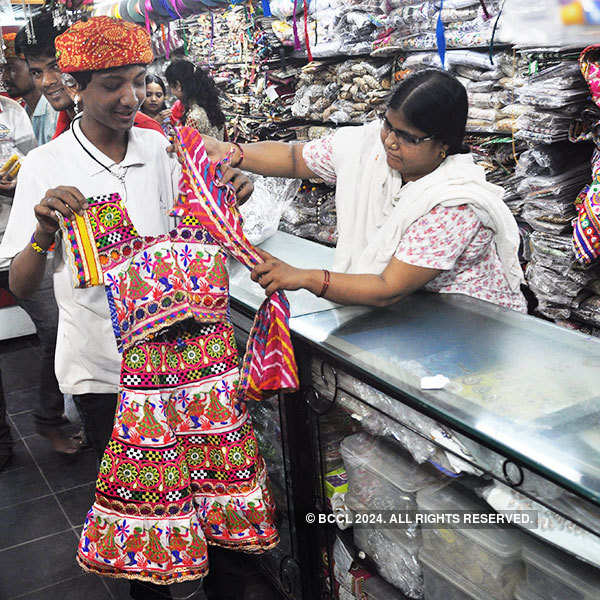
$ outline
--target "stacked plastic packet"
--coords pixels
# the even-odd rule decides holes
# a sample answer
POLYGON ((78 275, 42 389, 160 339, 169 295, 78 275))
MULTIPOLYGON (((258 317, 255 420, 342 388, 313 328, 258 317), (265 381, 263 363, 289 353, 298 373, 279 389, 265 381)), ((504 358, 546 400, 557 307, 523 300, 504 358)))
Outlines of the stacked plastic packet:
POLYGON ((576 52, 555 52, 528 50, 520 53, 519 66, 527 71, 515 80, 515 97, 519 105, 529 107, 517 120, 517 137, 532 143, 542 143, 549 144, 568 139, 569 128, 572 121, 581 111, 587 103, 589 91, 581 74, 576 52))
POLYGON ((335 205, 335 189, 326 185, 308 181, 303 183, 294 201, 283 213, 279 228, 282 231, 304 238, 310 239, 328 245, 335 245, 337 241, 337 219, 335 205))
POLYGON ((313 121, 332 122, 337 124, 356 123, 363 123, 373 120, 384 109, 391 85, 390 77, 391 65, 380 61, 364 60, 350 60, 337 64, 329 64, 316 61, 305 66, 298 80, 293 104, 291 109, 293 116, 313 121))
POLYGON ((514 144, 511 136, 501 135, 490 135, 471 133, 465 137, 465 142, 471 149, 475 161, 486 169, 486 178, 489 182, 501 186, 504 190, 504 201, 515 216, 520 214, 522 206, 522 197, 517 187, 522 178, 516 172, 517 158, 523 148, 523 144, 514 144))
MULTIPOLYGON (((436 26, 440 17, 444 27, 444 37, 447 48, 480 47, 489 45, 494 33, 494 24, 499 12, 501 3, 495 0, 480 2, 476 0, 445 0, 440 14, 440 2, 428 0, 423 2, 416 2, 412 0, 387 0, 383 5, 386 13, 382 18, 378 36, 373 47, 374 53, 378 54, 391 55, 400 50, 411 50, 432 49, 437 47, 437 39, 436 26)), ((497 42, 503 41, 496 31, 495 38, 497 42)))
MULTIPOLYGON (((445 67, 452 73, 457 76, 466 89, 469 97, 469 112, 467 126, 467 131, 496 132, 511 133, 516 126, 517 118, 528 108, 516 103, 513 85, 515 65, 512 55, 507 50, 495 53, 492 63, 488 52, 473 50, 451 50, 446 53, 445 67)), ((435 52, 419 52, 410 55, 402 62, 404 75, 429 67, 441 67, 440 56, 435 52)))
POLYGON ((517 194, 509 205, 517 219, 524 242, 523 259, 528 263, 525 269, 526 282, 538 301, 537 313, 558 321, 569 319, 577 303, 576 298, 594 277, 592 270, 586 270, 574 263, 571 241, 571 221, 575 216, 574 199, 590 177, 589 160, 590 148, 585 146, 575 146, 568 142, 569 126, 585 105, 588 94, 576 59, 578 52, 556 50, 533 49, 519 52, 514 83, 515 104, 522 111, 516 122, 514 138, 528 146, 519 156, 514 180, 517 194))
POLYGON ((539 304, 537 310, 543 315, 553 319, 569 319, 576 297, 594 277, 593 271, 584 269, 575 263, 572 250, 571 235, 571 221, 575 214, 573 202, 579 190, 589 178, 589 149, 584 146, 574 146, 567 141, 551 145, 536 145, 521 154, 516 172, 523 179, 518 187, 524 201, 520 219, 528 223, 533 230, 530 239, 531 259, 525 271, 527 283, 536 296, 539 304))
POLYGON ((380 24, 380 17, 383 13, 379 0, 321 0, 308 3, 308 18, 306 32, 303 21, 303 4, 302 0, 295 3, 291 0, 271 0, 271 11, 277 19, 270 24, 275 34, 282 43, 305 53, 310 48, 312 56, 321 58, 339 55, 362 55, 370 53, 380 24), (296 8, 296 14, 294 19, 294 4, 296 8))

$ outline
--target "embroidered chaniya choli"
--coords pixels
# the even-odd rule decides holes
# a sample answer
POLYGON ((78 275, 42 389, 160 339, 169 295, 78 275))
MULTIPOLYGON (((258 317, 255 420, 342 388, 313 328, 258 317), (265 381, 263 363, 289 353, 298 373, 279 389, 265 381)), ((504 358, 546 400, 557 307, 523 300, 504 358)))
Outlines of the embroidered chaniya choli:
POLYGON ((113 431, 101 463, 94 502, 83 527, 77 558, 84 569, 104 575, 167 583, 203 577, 208 572, 207 544, 249 552, 262 552, 278 544, 278 536, 264 462, 260 454, 245 402, 276 390, 298 388, 297 370, 289 337, 289 307, 282 292, 266 300, 257 316, 244 359, 240 362, 228 309, 229 303, 226 258, 228 253, 250 267, 260 260, 242 232, 233 189, 214 183, 219 170, 208 161, 200 136, 191 129, 177 129, 177 146, 183 168, 179 199, 174 212, 180 219, 177 229, 158 237, 140 237, 129 219, 124 201, 116 194, 91 198, 84 216, 61 222, 65 247, 77 286, 105 285, 117 346, 122 354, 121 381, 113 431))

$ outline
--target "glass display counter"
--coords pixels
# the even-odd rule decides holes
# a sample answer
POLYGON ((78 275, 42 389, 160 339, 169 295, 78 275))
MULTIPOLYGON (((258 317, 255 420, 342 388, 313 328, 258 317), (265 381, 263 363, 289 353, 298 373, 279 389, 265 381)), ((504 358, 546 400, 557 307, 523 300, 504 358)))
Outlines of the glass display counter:
MULTIPOLYGON (((279 398, 278 405, 285 424, 281 430, 281 444, 286 466, 286 493, 291 542, 282 559, 293 574, 294 586, 282 585, 289 598, 354 597, 368 592, 348 588, 336 578, 333 557, 341 542, 360 564, 372 565, 371 574, 393 585, 399 596, 437 598, 442 580, 473 597, 512 599, 517 592, 524 597, 537 591, 528 574, 535 569, 521 555, 539 556, 535 544, 562 548, 561 561, 600 565, 600 398, 595 381, 600 370, 600 340, 559 328, 553 324, 463 296, 417 293, 388 308, 340 307, 301 292, 289 293, 292 312, 291 329, 301 380, 300 392, 279 398), (464 506, 483 505, 490 511, 534 509, 539 520, 537 530, 510 532, 522 536, 505 544, 512 550, 487 552, 485 542, 479 558, 469 562, 477 567, 457 576, 451 564, 440 564, 440 556, 418 540, 403 541, 375 528, 369 535, 360 531, 341 539, 335 526, 309 526, 305 514, 377 508, 381 499, 410 496, 415 508, 419 491, 391 476, 404 463, 436 471, 440 486, 451 486, 444 498, 468 498, 464 506), (387 466, 355 465, 343 452, 354 444, 354 454, 365 455, 376 445, 379 450, 372 456, 390 455, 387 466), (332 490, 331 480, 342 471, 351 485, 346 498, 332 490), (495 572, 504 567, 497 587, 485 588, 479 579, 487 567, 495 572), (422 388, 422 377, 442 375, 448 380, 443 389, 429 390, 422 388), (384 492, 399 489, 398 496, 384 492)), ((279 233, 264 245, 269 252, 297 266, 324 268, 331 264, 332 250, 279 233)), ((235 324, 248 330, 253 315, 263 299, 263 291, 246 277, 232 277, 232 315, 235 324)), ((597 570, 589 567, 593 582, 586 585, 592 590, 597 570)), ((385 589, 373 580, 368 589, 385 589)), ((501 547, 498 541, 487 546, 501 547)))

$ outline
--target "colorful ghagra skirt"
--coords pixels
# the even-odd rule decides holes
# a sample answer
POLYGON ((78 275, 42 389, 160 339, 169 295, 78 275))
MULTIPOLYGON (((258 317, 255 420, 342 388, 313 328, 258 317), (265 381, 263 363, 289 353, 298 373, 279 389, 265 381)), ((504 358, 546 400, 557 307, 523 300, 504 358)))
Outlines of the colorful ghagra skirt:
POLYGON ((199 323, 190 319, 126 349, 123 355, 120 391, 112 436, 103 457, 97 482, 95 501, 86 518, 78 549, 78 562, 85 569, 102 575, 151 581, 164 584, 203 577, 208 571, 207 544, 253 553, 260 553, 276 545, 279 537, 274 524, 274 508, 268 488, 266 472, 245 403, 237 400, 235 391, 239 376, 238 357, 232 325, 226 321, 199 323))

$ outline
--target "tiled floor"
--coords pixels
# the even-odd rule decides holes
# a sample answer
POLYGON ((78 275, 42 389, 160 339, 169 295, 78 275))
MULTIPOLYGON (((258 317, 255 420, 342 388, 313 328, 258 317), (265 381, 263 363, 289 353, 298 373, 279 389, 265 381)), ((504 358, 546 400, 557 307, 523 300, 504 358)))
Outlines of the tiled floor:
MULTIPOLYGON (((68 460, 53 452, 48 442, 35 433, 31 413, 39 383, 39 373, 31 357, 36 352, 37 340, 34 336, 17 340, 0 342, 0 367, 13 437, 15 456, 0 476, 0 600, 124 600, 129 598, 127 583, 86 574, 76 565, 75 552, 80 530, 92 498, 96 469, 93 453, 89 449, 72 460, 68 460)), ((191 582, 172 587, 173 598, 204 599, 198 583, 191 582)))

